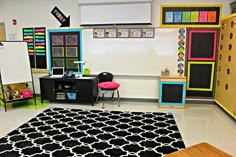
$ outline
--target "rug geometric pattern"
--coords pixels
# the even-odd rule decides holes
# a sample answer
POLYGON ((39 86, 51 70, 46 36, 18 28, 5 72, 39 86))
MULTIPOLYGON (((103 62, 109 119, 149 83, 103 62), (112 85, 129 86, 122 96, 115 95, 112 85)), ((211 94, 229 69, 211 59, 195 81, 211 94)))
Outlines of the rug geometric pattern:
POLYGON ((184 143, 178 129, 173 116, 171 113, 147 112, 133 112, 111 111, 88 110, 55 108, 49 108, 44 111, 29 121, 0 139, 0 157, 84 157, 161 157, 172 152, 177 151, 185 147, 184 143))

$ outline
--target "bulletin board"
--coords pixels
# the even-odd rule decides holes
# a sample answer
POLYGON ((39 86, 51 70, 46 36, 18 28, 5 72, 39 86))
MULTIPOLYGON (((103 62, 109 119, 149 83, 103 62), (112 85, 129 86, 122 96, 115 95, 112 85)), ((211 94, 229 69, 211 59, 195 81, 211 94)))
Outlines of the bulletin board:
POLYGON ((48 61, 49 71, 51 74, 51 68, 54 67, 64 67, 66 71, 71 70, 76 74, 79 73, 77 72, 82 73, 83 69, 83 66, 81 62, 78 66, 78 64, 73 62, 77 61, 81 61, 83 60, 82 55, 82 33, 81 29, 62 29, 58 30, 48 30, 48 35, 49 41, 48 39, 49 44, 48 55, 48 61))
POLYGON ((187 85, 187 90, 200 91, 212 91, 213 85, 214 74, 214 70, 215 62, 195 62, 189 61, 188 64, 188 68, 187 85))
POLYGON ((31 82, 32 80, 31 70, 29 58, 28 53, 27 43, 25 42, 0 42, 3 43, 3 46, 0 46, 0 72, 3 86, 4 85, 17 83, 26 82, 31 82))
POLYGON ((197 30, 195 29, 191 30, 192 29, 188 30, 188 36, 189 40, 188 41, 188 60, 193 60, 204 61, 202 60, 209 61, 215 61, 216 57, 217 47, 217 42, 218 32, 216 29, 208 30, 200 30, 202 29, 197 30))
POLYGON ((160 16, 161 22, 161 27, 175 27, 179 26, 186 27, 219 27, 220 25, 220 19, 222 16, 222 4, 211 4, 209 5, 204 4, 200 5, 161 5, 161 18, 160 16))
POLYGON ((160 98, 159 103, 162 104, 171 104, 180 105, 184 105, 185 101, 184 96, 185 98, 185 91, 186 83, 184 82, 165 82, 161 81, 160 84, 160 98))
MULTIPOLYGON (((162 70, 166 68, 170 69, 170 75, 176 75, 177 73, 178 50, 180 46, 179 45, 180 28, 155 28, 155 38, 101 38, 97 39, 93 37, 93 29, 83 29, 83 51, 84 59, 86 62, 85 67, 91 69, 91 74, 97 74, 104 71, 109 71, 116 75, 153 76, 160 76, 162 70)), ((185 44, 184 42, 182 48, 185 49, 185 44)))

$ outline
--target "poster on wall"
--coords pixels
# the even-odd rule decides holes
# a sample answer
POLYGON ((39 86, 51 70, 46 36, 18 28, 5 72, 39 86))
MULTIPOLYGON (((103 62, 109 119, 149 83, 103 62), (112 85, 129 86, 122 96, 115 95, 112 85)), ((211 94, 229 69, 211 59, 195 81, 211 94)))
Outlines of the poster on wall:
POLYGON ((154 38, 155 36, 155 28, 142 28, 142 38, 154 38))
POLYGON ((128 38, 129 36, 129 29, 127 28, 117 28, 117 37, 120 38, 128 38))
POLYGON ((129 34, 130 38, 141 38, 142 36, 142 32, 141 34, 142 30, 141 28, 130 28, 129 30, 129 34))
POLYGON ((107 38, 116 38, 116 29, 114 28, 107 28, 106 30, 105 28, 105 33, 104 37, 107 38))
POLYGON ((97 28, 93 29, 93 38, 155 38, 155 28, 153 27, 150 27, 146 28, 102 28, 97 28))
POLYGON ((104 31, 106 30, 102 29, 93 29, 93 38, 104 38, 104 31))

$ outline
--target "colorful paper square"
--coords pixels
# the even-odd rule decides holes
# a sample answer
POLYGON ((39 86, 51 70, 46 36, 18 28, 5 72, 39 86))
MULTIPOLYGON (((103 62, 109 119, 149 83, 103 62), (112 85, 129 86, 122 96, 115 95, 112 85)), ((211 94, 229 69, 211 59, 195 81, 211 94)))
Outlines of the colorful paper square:
POLYGON ((200 11, 199 16, 199 22, 207 22, 208 16, 208 12, 206 11, 200 11))
POLYGON ((208 14, 208 22, 216 22, 216 11, 209 11, 208 14))
POLYGON ((191 22, 199 22, 199 12, 197 11, 191 11, 191 22))
POLYGON ((182 22, 186 23, 190 22, 190 12, 186 11, 185 10, 182 14, 182 22))
POLYGON ((165 12, 165 22, 168 23, 172 23, 173 21, 173 12, 165 12))
POLYGON ((181 12, 174 12, 174 23, 180 23, 181 21, 181 14, 182 16, 181 12))

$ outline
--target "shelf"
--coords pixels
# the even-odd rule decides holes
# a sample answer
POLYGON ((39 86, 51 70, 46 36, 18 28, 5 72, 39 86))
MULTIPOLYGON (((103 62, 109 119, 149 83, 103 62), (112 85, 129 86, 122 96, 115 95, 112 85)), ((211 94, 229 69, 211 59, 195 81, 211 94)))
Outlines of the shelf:
POLYGON ((65 98, 56 98, 56 100, 68 100, 65 98))
POLYGON ((78 92, 78 90, 74 89, 55 89, 55 92, 78 92))
POLYGON ((21 100, 25 100, 34 98, 35 97, 31 97, 27 98, 17 98, 10 100, 5 100, 6 103, 8 103, 21 100))

